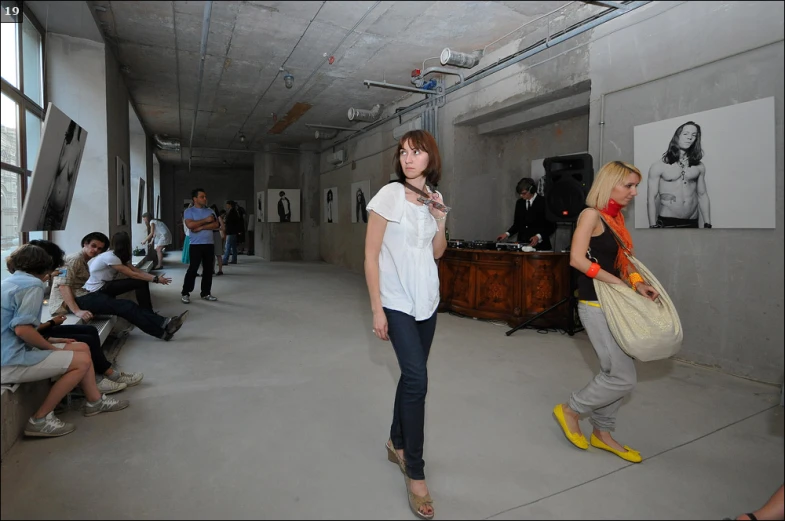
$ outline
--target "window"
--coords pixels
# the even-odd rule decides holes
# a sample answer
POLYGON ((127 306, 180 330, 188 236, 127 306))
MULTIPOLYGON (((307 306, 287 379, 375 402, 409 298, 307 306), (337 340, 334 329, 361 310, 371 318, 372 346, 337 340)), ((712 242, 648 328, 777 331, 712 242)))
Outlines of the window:
POLYGON ((19 146, 19 128, 18 107, 16 103, 3 93, 0 108, 0 158, 2 163, 14 166, 20 167, 19 146))
POLYGON ((44 51, 44 30, 26 7, 20 23, 3 23, 0 27, 0 85, 2 89, 0 113, 1 140, 0 147, 0 163, 2 167, 2 238, 0 266, 3 279, 8 275, 5 265, 5 257, 20 244, 33 237, 44 238, 46 234, 40 232, 22 235, 19 229, 19 219, 30 177, 38 155, 45 102, 44 51))
POLYGON ((22 26, 22 36, 23 76, 24 94, 40 106, 43 106, 42 58, 42 37, 29 18, 25 16, 22 26))
POLYGON ((2 51, 2 57, 0 69, 2 78, 6 80, 11 86, 19 88, 19 71, 18 34, 17 32, 18 24, 2 23, 0 29, 0 39, 2 51))
POLYGON ((9 274, 6 267, 5 259, 20 243, 20 235, 18 227, 18 221, 21 208, 22 194, 21 190, 20 175, 10 172, 2 169, 2 232, 0 250, 2 267, 0 273, 0 278, 5 279, 9 274))

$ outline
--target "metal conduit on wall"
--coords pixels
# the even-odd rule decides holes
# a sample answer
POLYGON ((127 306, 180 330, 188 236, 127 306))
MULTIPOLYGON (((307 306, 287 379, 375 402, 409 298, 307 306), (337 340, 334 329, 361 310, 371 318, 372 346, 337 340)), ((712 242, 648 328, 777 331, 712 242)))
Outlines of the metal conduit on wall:
MULTIPOLYGON (((522 61, 543 51, 579 35, 651 2, 648 0, 642 0, 625 4, 620 8, 616 8, 603 14, 592 17, 563 32, 555 37, 546 39, 525 50, 498 61, 493 65, 482 70, 470 76, 463 81, 446 89, 443 96, 459 90, 522 61)), ((419 101, 392 115, 381 119, 359 130, 355 133, 334 143, 321 151, 322 153, 351 140, 398 117, 429 104, 434 96, 430 96, 424 100, 419 101)))

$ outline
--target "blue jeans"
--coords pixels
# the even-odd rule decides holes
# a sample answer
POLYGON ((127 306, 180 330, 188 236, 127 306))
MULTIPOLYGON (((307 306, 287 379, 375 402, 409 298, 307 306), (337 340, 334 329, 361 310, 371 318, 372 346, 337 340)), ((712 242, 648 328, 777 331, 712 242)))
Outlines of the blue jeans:
POLYGON ((427 362, 436 326, 436 311, 430 318, 423 321, 417 321, 410 315, 397 311, 383 308, 388 321, 388 333, 397 357, 401 373, 396 392, 390 438, 395 449, 403 448, 408 478, 416 480, 425 480, 423 455, 424 433, 425 400, 428 385, 427 362))
POLYGON ((232 263, 237 263, 237 234, 226 235, 226 241, 224 254, 223 259, 223 264, 229 263, 229 258, 230 252, 232 255, 232 263))

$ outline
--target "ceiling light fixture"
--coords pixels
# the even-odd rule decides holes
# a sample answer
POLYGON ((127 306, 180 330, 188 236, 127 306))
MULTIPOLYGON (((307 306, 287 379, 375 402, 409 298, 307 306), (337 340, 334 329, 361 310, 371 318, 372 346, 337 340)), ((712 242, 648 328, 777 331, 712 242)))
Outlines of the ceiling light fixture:
POLYGON ((279 70, 279 72, 283 72, 285 73, 283 77, 284 82, 285 86, 287 89, 291 89, 293 87, 294 81, 294 76, 287 70, 282 67, 279 70))
POLYGON ((243 143, 246 141, 246 137, 245 135, 241 133, 239 137, 240 142, 243 143))

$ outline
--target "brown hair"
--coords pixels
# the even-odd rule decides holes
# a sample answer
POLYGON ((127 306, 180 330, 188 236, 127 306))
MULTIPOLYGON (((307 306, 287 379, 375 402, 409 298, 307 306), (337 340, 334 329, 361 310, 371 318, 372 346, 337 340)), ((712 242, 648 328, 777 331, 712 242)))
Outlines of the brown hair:
POLYGON ((39 246, 28 244, 24 244, 11 253, 6 260, 7 269, 11 274, 18 270, 36 276, 42 275, 50 272, 52 268, 52 258, 44 249, 39 246))
POLYGON ((426 152, 429 157, 429 162, 424 172, 427 184, 435 188, 440 180, 441 176, 441 161, 438 146, 434 138, 429 132, 422 130, 414 130, 408 132, 402 136, 398 143, 395 154, 394 161, 394 166, 399 182, 403 183, 407 180, 400 163, 400 153, 406 143, 409 142, 411 148, 420 150, 426 152))

